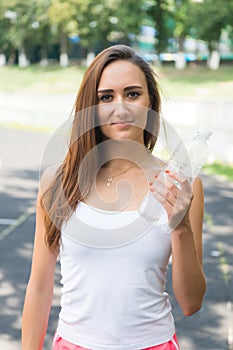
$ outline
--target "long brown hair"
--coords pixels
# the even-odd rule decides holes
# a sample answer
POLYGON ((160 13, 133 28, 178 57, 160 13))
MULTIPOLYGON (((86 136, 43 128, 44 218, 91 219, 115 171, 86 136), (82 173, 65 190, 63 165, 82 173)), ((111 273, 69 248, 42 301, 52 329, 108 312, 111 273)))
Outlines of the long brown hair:
POLYGON ((103 141, 102 135, 96 123, 96 119, 95 106, 98 104, 97 91, 102 73, 105 67, 114 61, 121 60, 126 60, 133 63, 141 69, 144 74, 147 84, 151 107, 151 111, 148 114, 147 123, 144 133, 144 143, 147 149, 152 152, 156 142, 159 129, 159 119, 150 114, 160 113, 161 103, 158 85, 155 75, 151 67, 139 56, 135 52, 132 48, 124 45, 118 45, 107 48, 98 55, 87 69, 80 87, 75 103, 75 111, 68 151, 63 162, 57 171, 48 189, 42 195, 42 204, 45 214, 44 220, 46 229, 45 240, 46 244, 51 248, 58 249, 60 240, 60 231, 63 222, 67 220, 75 210, 79 201, 83 200, 88 194, 94 182, 98 167, 98 154, 96 145, 103 141), (86 157, 89 151, 91 156, 86 157))

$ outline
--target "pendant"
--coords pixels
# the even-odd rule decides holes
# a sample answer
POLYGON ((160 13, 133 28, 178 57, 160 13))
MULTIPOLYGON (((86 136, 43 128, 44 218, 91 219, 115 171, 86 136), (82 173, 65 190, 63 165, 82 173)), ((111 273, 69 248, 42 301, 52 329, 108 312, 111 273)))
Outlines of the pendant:
POLYGON ((112 184, 113 180, 113 178, 111 177, 107 179, 107 185, 108 187, 112 184))

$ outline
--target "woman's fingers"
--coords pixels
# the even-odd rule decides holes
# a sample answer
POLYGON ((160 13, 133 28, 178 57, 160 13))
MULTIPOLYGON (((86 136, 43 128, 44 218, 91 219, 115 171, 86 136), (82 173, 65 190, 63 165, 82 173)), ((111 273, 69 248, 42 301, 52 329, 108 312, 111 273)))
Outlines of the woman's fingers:
POLYGON ((188 210, 190 206, 192 198, 192 192, 191 187, 187 179, 182 178, 175 173, 167 171, 166 173, 161 173, 156 179, 153 183, 150 183, 150 190, 153 194, 156 199, 162 204, 167 212, 168 218, 173 227, 178 225, 182 221, 188 210))
POLYGON ((162 197, 163 195, 164 199, 166 199, 170 200, 173 203, 175 199, 179 196, 179 189, 177 185, 175 184, 173 180, 171 182, 169 178, 162 173, 156 178, 156 180, 150 187, 152 191, 158 191, 162 197))
POLYGON ((191 180, 192 179, 188 179, 174 172, 167 170, 165 172, 167 179, 177 186, 177 187, 183 191, 187 192, 191 192, 191 188, 189 180, 191 180))

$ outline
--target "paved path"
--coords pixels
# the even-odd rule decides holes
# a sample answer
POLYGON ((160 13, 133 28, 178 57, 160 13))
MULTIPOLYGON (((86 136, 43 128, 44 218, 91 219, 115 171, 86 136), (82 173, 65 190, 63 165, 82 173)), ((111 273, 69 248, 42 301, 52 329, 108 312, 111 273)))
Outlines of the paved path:
MULTIPOLYGON (((0 222, 0 350, 20 350, 21 315, 26 284, 29 276, 33 243, 35 220, 34 207, 38 183, 40 160, 44 149, 50 137, 50 134, 33 133, 27 131, 0 129, 0 154, 2 161, 0 168, 0 219, 8 219, 0 222)), ((188 318, 183 316, 173 298, 172 300, 177 327, 177 331, 182 350, 233 350, 232 340, 233 314, 232 308, 233 286, 233 268, 232 264, 233 248, 233 185, 213 177, 203 176, 205 190, 207 221, 204 228, 204 264, 208 287, 202 310, 188 318)), ((51 339, 56 325, 57 315, 59 311, 59 297, 60 293, 59 280, 59 267, 57 267, 55 279, 55 292, 48 332, 45 343, 44 350, 51 350, 51 339)), ((170 281, 167 288, 171 290, 170 281)))

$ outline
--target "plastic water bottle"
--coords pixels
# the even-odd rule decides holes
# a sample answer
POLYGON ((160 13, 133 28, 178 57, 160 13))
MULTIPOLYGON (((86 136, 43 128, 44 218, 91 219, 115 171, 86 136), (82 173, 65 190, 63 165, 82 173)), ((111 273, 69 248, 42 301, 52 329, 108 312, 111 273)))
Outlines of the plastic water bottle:
MULTIPOLYGON (((186 178, 189 182, 191 184, 202 168, 206 159, 208 142, 209 139, 213 132, 202 130, 197 130, 192 137, 188 139, 183 142, 181 141, 178 145, 173 152, 171 157, 165 169, 166 170, 170 170, 176 172, 180 176, 186 178)), ((155 221, 160 219, 163 208, 162 204, 155 198, 150 191, 144 198, 138 210, 139 214, 149 220, 155 221)), ((173 179, 164 171, 158 177, 162 176, 176 185, 180 189, 179 183, 173 179)))
POLYGON ((212 132, 204 130, 197 130, 191 138, 184 140, 184 142, 181 141, 175 149, 166 168, 166 169, 177 172, 180 175, 178 176, 185 177, 191 184, 195 178, 201 170, 205 162, 207 154, 208 149, 208 145, 207 143, 209 139, 212 134, 212 132))

